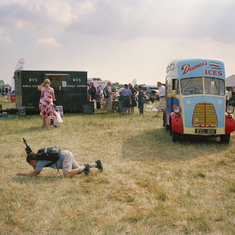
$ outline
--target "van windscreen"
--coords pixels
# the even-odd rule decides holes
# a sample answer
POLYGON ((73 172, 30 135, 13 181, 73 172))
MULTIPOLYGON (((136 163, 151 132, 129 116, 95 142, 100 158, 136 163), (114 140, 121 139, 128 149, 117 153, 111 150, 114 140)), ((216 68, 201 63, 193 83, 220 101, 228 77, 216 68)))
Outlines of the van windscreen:
POLYGON ((226 93, 225 92, 224 80, 216 78, 206 77, 194 77, 196 78, 190 77, 192 78, 187 78, 180 80, 181 91, 182 95, 207 94, 214 95, 218 95, 222 96, 226 93))

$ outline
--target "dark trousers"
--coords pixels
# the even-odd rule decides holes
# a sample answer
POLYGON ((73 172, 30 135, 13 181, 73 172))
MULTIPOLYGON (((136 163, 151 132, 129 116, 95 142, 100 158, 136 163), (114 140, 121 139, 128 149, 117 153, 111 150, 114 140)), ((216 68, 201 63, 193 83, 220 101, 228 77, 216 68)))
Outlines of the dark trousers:
POLYGON ((129 96, 123 96, 123 108, 130 108, 130 101, 129 96))
POLYGON ((138 102, 138 106, 140 114, 143 114, 144 106, 145 105, 141 102, 138 102))
POLYGON ((100 102, 96 102, 96 107, 97 109, 101 109, 101 103, 100 102))

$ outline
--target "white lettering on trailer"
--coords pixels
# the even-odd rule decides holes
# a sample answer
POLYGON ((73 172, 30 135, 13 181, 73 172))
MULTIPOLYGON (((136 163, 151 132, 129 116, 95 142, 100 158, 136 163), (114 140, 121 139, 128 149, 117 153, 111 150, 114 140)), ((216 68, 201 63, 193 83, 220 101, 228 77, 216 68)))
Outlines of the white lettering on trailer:
POLYGON ((38 78, 29 78, 29 82, 38 82, 38 78))
POLYGON ((80 78, 73 78, 73 82, 81 82, 83 80, 80 78))

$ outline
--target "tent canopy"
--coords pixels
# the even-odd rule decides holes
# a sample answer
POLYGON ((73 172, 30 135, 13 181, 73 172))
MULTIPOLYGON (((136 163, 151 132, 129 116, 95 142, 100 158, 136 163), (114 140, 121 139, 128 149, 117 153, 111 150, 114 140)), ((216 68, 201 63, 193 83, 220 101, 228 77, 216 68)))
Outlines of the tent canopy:
POLYGON ((6 84, 5 84, 3 80, 0 80, 0 87, 4 87, 9 86, 10 88, 10 85, 6 84))
POLYGON ((228 77, 226 79, 226 87, 235 87, 235 75, 232 75, 228 77))

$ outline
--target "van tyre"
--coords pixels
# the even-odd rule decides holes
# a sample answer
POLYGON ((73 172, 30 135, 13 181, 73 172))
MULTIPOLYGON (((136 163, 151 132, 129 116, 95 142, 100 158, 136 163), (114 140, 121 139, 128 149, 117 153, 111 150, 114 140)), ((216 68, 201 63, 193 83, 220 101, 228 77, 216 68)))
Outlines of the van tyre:
POLYGON ((168 127, 169 132, 170 130, 170 134, 172 137, 172 131, 171 118, 170 121, 170 125, 168 127))
POLYGON ((169 129, 169 125, 168 127, 167 123, 165 123, 165 130, 168 131, 169 129))
POLYGON ((230 141, 230 132, 229 134, 221 135, 220 136, 221 143, 227 143, 227 145, 230 141))
POLYGON ((180 134, 178 133, 173 130, 172 131, 172 138, 173 142, 177 142, 179 139, 180 134))

